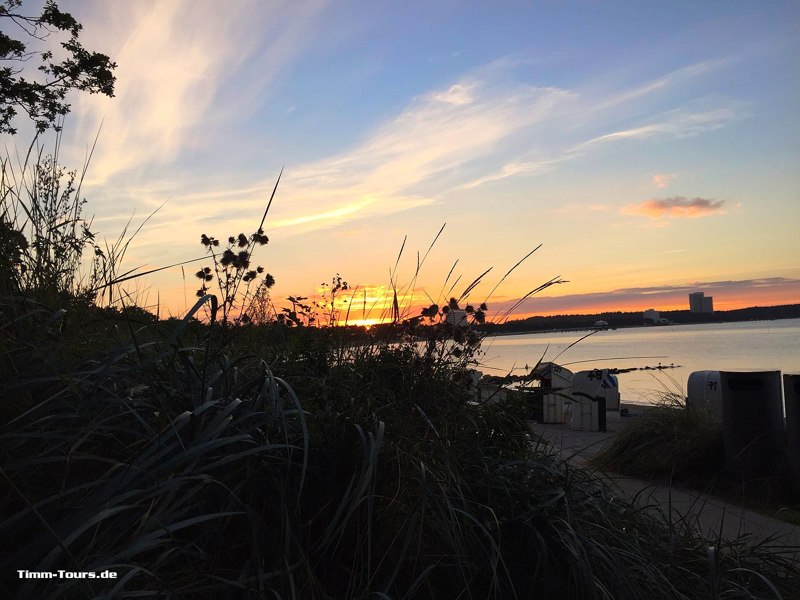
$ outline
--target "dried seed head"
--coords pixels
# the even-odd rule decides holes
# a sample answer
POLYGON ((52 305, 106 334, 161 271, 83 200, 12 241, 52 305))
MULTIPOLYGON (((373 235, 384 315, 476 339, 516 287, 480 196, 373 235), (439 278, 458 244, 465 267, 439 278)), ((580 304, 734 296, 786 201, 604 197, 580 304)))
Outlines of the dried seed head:
POLYGON ((269 240, 267 236, 263 234, 263 230, 259 230, 259 231, 251 236, 252 241, 259 245, 263 245, 267 244, 269 240))

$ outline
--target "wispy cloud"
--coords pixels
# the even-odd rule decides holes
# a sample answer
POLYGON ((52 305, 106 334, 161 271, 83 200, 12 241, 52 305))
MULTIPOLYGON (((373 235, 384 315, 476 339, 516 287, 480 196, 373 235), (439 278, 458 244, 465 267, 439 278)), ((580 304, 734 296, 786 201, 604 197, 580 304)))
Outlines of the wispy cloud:
MULTIPOLYGON (((620 106, 645 94, 655 93, 689 77, 685 72, 669 75, 635 92, 625 89, 602 98, 584 97, 578 91, 552 87, 540 87, 509 81, 507 74, 518 65, 508 61, 495 61, 443 87, 417 96, 397 116, 386 121, 364 137, 362 142, 335 156, 287 169, 280 191, 282 202, 275 207, 271 226, 289 228, 295 234, 375 215, 385 215, 435 203, 448 191, 468 189, 506 178, 537 175, 551 170, 602 145, 628 139, 655 139, 693 135, 722 126, 739 115, 734 108, 689 105, 663 113, 643 124, 570 143, 583 132, 570 129, 574 115, 590 113, 599 105, 606 111, 614 96, 620 106), (534 150, 531 140, 545 139, 543 149, 534 150), (493 170, 491 165, 516 152, 518 158, 503 161, 493 170)), ((224 206, 235 198, 238 207, 257 206, 268 193, 273 181, 250 185, 246 194, 241 188, 219 189, 214 195, 215 206, 224 206)), ((702 207, 673 207, 668 214, 699 215, 702 207)), ((714 67, 705 63, 690 70, 692 76, 714 67)), ((607 116, 592 124, 594 128, 601 127, 607 116)), ((203 201, 194 194, 193 202, 203 201)), ((647 206, 651 213, 658 208, 647 206)))
MULTIPOLYGON (((670 92, 673 87, 684 85, 699 76, 726 65, 726 61, 720 60, 699 63, 678 69, 652 81, 633 87, 608 91, 590 90, 563 90, 569 93, 569 103, 561 106, 559 112, 551 115, 550 125, 558 129, 562 143, 551 143, 549 153, 538 152, 532 159, 530 150, 522 157, 507 162, 493 171, 465 183, 462 187, 466 189, 515 176, 538 175, 556 168, 559 164, 578 158, 607 144, 628 141, 658 141, 691 137, 720 128, 745 116, 740 104, 721 99, 702 99, 688 102, 679 107, 640 119, 627 127, 588 137, 586 131, 607 128, 606 123, 624 120, 624 109, 645 97, 670 92), (578 139, 565 147, 563 140, 578 139)), ((673 174, 661 174, 657 183, 659 187, 666 186, 673 174)))
POLYGON ((651 122, 601 135, 582 143, 573 149, 579 151, 598 144, 624 140, 678 138, 690 137, 719 128, 740 117, 737 111, 729 107, 719 107, 714 109, 698 111, 685 108, 669 111, 651 122))
POLYGON ((442 92, 434 93, 432 97, 435 101, 456 105, 462 105, 471 104, 475 99, 472 91, 479 85, 477 81, 464 80, 465 81, 455 84, 448 89, 442 92))
POLYGON ((731 61, 724 59, 718 59, 699 62, 681 67, 654 79, 628 88, 622 88, 615 92, 609 94, 595 104, 595 110, 601 110, 616 107, 636 100, 691 83, 699 77, 706 75, 714 71, 729 65, 731 61))
POLYGON ((536 175, 545 173, 553 169, 562 160, 556 159, 543 159, 538 161, 517 161, 508 163, 502 166, 499 171, 494 172, 468 182, 462 186, 462 189, 471 189, 487 183, 521 175, 536 175))
POLYGON ((100 48, 107 48, 117 63, 116 97, 82 96, 73 108, 78 121, 74 128, 78 140, 92 139, 102 123, 103 134, 90 171, 91 183, 104 183, 117 174, 151 165, 163 165, 175 159, 180 152, 196 148, 212 137, 213 131, 258 108, 257 100, 271 80, 299 54, 308 43, 309 31, 322 6, 322 2, 273 4, 266 10, 257 2, 238 2, 210 14, 189 0, 175 0, 155 7, 152 3, 141 2, 98 6, 98 10, 90 16, 99 23, 86 22, 86 31, 92 31, 100 48), (247 78, 238 77, 246 69, 247 78))
POLYGON ((654 174, 652 177, 652 182, 655 187, 663 189, 669 186, 674 178, 676 177, 677 173, 662 173, 658 174, 654 174))
POLYGON ((724 214, 725 201, 701 198, 688 199, 684 197, 672 197, 661 199, 648 199, 643 202, 626 206, 621 209, 622 214, 646 216, 654 219, 675 218, 694 218, 708 216, 714 214, 724 214))
POLYGON ((358 202, 352 202, 326 212, 319 212, 298 217, 274 220, 271 223, 272 228, 279 228, 310 223, 318 221, 340 220, 360 211, 371 203, 370 197, 366 197, 358 202))
MULTIPOLYGON (((270 229, 285 228, 293 235, 341 224, 357 218, 391 214, 438 202, 442 193, 462 185, 468 166, 491 157, 505 140, 529 126, 549 120, 573 95, 566 90, 520 84, 506 85, 493 79, 497 66, 481 70, 480 77, 473 73, 441 89, 427 92, 412 99, 402 112, 377 127, 352 148, 329 158, 287 168, 280 186, 279 197, 270 214, 270 229)), ((196 186, 194 190, 178 190, 172 180, 152 181, 140 189, 142 197, 148 197, 148 189, 165 197, 174 192, 181 195, 160 213, 163 218, 179 217, 184 225, 201 220, 211 222, 225 216, 230 221, 231 207, 236 206, 235 214, 255 215, 271 192, 274 178, 242 185, 241 180, 232 185, 196 186), (192 216, 186 216, 186 205, 192 206, 192 216)), ((538 168, 535 164, 521 162, 508 167, 508 173, 531 172, 538 168)))
MULTIPOLYGON (((510 60, 498 60, 409 100, 404 109, 363 134, 357 143, 333 156, 287 168, 270 219, 270 229, 285 229, 284 235, 299 234, 372 216, 383 216, 436 203, 450 192, 478 187, 497 180, 542 174, 604 145, 630 139, 657 139, 699 134, 738 118, 735 107, 688 105, 608 133, 596 134, 620 122, 620 111, 644 95, 660 93, 713 66, 683 69, 633 89, 617 90, 598 96, 576 89, 530 85, 510 75, 525 66, 510 60), (576 129, 574 123, 577 115, 591 119, 576 129)), ((233 231, 261 211, 274 183, 274 174, 260 181, 237 173, 220 174, 195 173, 174 159, 186 149, 199 150, 208 127, 222 129, 265 104, 256 96, 302 51, 322 3, 264 11, 260 3, 237 4, 214 19, 192 10, 188 3, 174 2, 163 12, 128 7, 137 26, 116 55, 120 66, 118 96, 107 104, 83 106, 84 127, 95 125, 100 115, 105 115, 104 137, 90 173, 96 183, 127 176, 124 187, 140 203, 160 204, 165 198, 173 198, 144 236, 161 236, 177 222, 194 232, 223 219, 233 231), (240 71, 255 74, 244 87, 229 85, 240 71), (267 42, 248 41, 247 30, 256 26, 268 28, 253 37, 267 42), (292 14, 288 20, 272 19, 282 9, 292 14), (148 169, 146 184, 139 183, 136 172, 148 169)), ((696 216, 703 208, 675 206, 660 209, 670 216, 696 216)), ((654 212, 658 206, 639 207, 654 212)))
MULTIPOLYGON (((287 170, 284 197, 290 199, 286 209, 312 218, 279 219, 275 224, 287 226, 313 222, 319 225, 340 223, 344 217, 385 214, 436 202, 441 191, 448 189, 447 180, 456 187, 459 170, 465 165, 495 152, 497 144, 520 129, 547 118, 560 103, 571 96, 569 92, 556 88, 521 85, 508 89, 493 86, 470 76, 440 91, 433 91, 415 98, 400 115, 381 126, 360 145, 338 156, 287 170), (358 206, 358 211, 341 212, 342 203, 358 206)), ((535 165, 520 162, 508 168, 515 173, 533 170, 535 165)))

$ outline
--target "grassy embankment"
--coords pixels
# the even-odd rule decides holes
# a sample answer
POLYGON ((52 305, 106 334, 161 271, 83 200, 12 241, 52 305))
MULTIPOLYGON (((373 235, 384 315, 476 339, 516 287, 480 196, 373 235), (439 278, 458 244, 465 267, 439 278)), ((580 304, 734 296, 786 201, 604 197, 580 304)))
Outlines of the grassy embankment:
MULTIPOLYGON (((658 509, 630 505, 592 473, 569 466, 550 448, 531 440, 523 409, 514 402, 476 406, 466 370, 479 340, 441 324, 420 330, 411 320, 396 323, 393 339, 355 338, 341 328, 313 328, 243 317, 237 312, 258 231, 226 265, 221 250, 205 273, 199 302, 181 321, 160 322, 135 309, 109 310, 91 306, 97 297, 75 278, 59 288, 22 278, 40 260, 43 244, 23 246, 15 235, 3 240, 18 250, 0 297, 2 348, 0 367, 4 391, 0 415, 0 540, 0 575, 3 592, 23 598, 145 597, 214 598, 689 598, 800 596, 800 569, 781 554, 745 540, 705 540, 689 522, 670 523, 658 509), (116 571, 118 580, 20 580, 16 570, 116 571), (218 318, 205 325, 192 318, 206 310, 218 318)), ((4 191, 5 233, 21 226, 9 218, 8 203, 23 201, 4 191)), ((442 309, 429 310, 429 320, 442 321, 442 309)))
POLYGON ((791 488, 786 454, 781 455, 760 477, 747 477, 734 465, 726 465, 721 421, 706 411, 688 409, 684 396, 674 393, 665 393, 661 402, 645 411, 625 427, 592 462, 599 468, 664 484, 678 484, 716 496, 800 526, 800 496, 791 488))

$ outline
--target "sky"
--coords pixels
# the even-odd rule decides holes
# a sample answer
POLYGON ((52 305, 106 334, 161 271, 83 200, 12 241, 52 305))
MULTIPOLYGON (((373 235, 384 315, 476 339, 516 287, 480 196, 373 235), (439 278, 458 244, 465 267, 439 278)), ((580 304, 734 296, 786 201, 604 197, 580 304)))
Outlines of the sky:
MULTIPOLYGON (((264 228, 271 241, 254 258, 277 279, 271 297, 279 304, 291 295, 312 296, 338 272, 349 283, 362 318, 374 318, 369 307, 394 284, 408 291, 407 304, 426 304, 460 292, 492 266, 469 300, 488 302, 491 316, 501 314, 531 290, 557 276, 564 281, 520 302, 514 316, 629 310, 688 308, 688 292, 705 291, 719 310, 800 302, 800 112, 800 5, 797 1, 729 2, 597 1, 421 2, 229 1, 147 1, 63 0, 59 3, 82 23, 85 47, 107 53, 118 63, 115 98, 72 95, 72 111, 65 124, 60 158, 78 167, 97 136, 83 191, 95 230, 113 240, 133 214, 133 229, 159 207, 131 244, 123 267, 145 270, 204 256, 201 233, 221 238, 256 229, 279 174, 284 170, 264 228), (539 244, 540 248, 503 280, 505 273, 539 244), (417 263, 436 239, 416 278, 417 263)), ((193 304, 199 262, 151 275, 128 285, 140 302, 177 316, 193 304)))

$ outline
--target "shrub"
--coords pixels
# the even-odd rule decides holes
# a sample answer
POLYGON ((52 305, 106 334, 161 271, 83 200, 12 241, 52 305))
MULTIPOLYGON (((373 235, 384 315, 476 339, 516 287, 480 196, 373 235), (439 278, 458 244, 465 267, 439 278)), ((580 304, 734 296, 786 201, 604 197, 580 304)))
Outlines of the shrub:
POLYGON ((722 471, 724 464, 724 453, 721 424, 707 412, 689 410, 681 397, 667 393, 659 404, 645 410, 616 435, 606 449, 593 459, 595 464, 608 470, 639 477, 687 482, 704 486, 722 471))
POLYGON ((733 597, 768 594, 772 584, 789 598, 799 592, 797 563, 741 540, 714 542, 713 562, 709 560, 709 542, 688 524, 677 528, 655 509, 629 505, 589 471, 571 468, 549 448, 532 442, 524 415, 515 404, 477 405, 458 361, 433 359, 414 341, 376 342, 367 337, 341 348, 336 330, 301 328, 302 343, 287 343, 270 366, 239 347, 239 359, 188 341, 205 337, 209 326, 193 322, 192 315, 211 298, 205 296, 182 322, 141 327, 107 356, 46 380, 22 371, 16 389, 25 390, 36 403, 7 421, 0 430, 3 480, 0 566, 8 590, 19 589, 20 597, 119 597, 149 595, 185 598, 292 597, 502 598, 529 597, 704 598, 716 593, 733 597), (120 578, 111 584, 88 580, 18 580, 15 568, 32 570, 115 570, 120 578))

